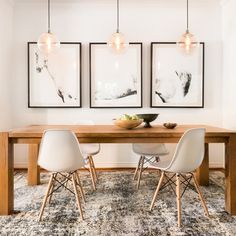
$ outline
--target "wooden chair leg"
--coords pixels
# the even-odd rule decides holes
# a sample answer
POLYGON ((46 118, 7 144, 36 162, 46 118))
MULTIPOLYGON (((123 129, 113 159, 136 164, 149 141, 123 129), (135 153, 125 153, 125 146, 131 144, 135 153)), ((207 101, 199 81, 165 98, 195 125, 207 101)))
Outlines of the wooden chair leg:
POLYGON ((80 179, 78 171, 75 173, 76 178, 79 188, 79 190, 81 194, 82 198, 85 204, 85 197, 82 185, 80 179))
POLYGON ((50 177, 49 183, 47 189, 46 194, 45 194, 43 202, 41 207, 40 212, 38 219, 38 221, 41 221, 42 215, 47 201, 48 197, 53 181, 54 173, 52 173, 50 177))
POLYGON ((181 227, 181 200, 180 185, 180 177, 178 173, 176 175, 176 198, 177 202, 178 216, 178 227, 181 227))
POLYGON ((92 168, 94 176, 95 184, 97 184, 98 180, 96 170, 93 166, 92 168))
POLYGON ((142 158, 140 164, 138 176, 137 189, 139 189, 140 183, 141 178, 143 169, 144 161, 145 157, 144 156, 140 157, 142 158))
POLYGON ((137 167, 136 168, 134 174, 133 180, 136 180, 137 175, 140 165, 142 157, 143 156, 140 156, 137 167))
POLYGON ((49 194, 50 194, 48 200, 49 205, 51 202, 52 197, 54 188, 54 182, 51 186, 49 194))
POLYGON ((89 169, 90 174, 92 182, 93 190, 96 190, 95 179, 94 181, 94 176, 92 168, 92 164, 90 158, 91 157, 88 157, 89 169))
POLYGON ((97 183, 97 175, 96 170, 94 165, 93 158, 94 157, 90 156, 91 163, 92 165, 92 169, 94 177, 95 183, 97 183))
POLYGON ((152 210, 157 197, 159 191, 164 178, 164 176, 165 172, 163 171, 162 170, 160 180, 159 181, 155 192, 150 206, 150 212, 152 210))
POLYGON ((95 166, 94 161, 92 156, 90 156, 92 164, 92 167, 95 179, 96 183, 98 181, 98 177, 97 172, 95 166))
POLYGON ((198 193, 199 198, 204 209, 206 217, 210 218, 209 217, 209 214, 208 209, 204 200, 203 196, 201 192, 196 178, 194 174, 192 174, 195 187, 198 193))
POLYGON ((80 213, 81 220, 85 219, 83 217, 83 213, 80 200, 78 193, 77 187, 75 179, 76 175, 74 172, 72 175, 72 181, 74 189, 74 191, 76 198, 78 206, 80 213))
MULTIPOLYGON (((50 194, 48 200, 49 205, 51 202, 52 197, 54 188, 55 187, 55 183, 53 182, 50 189, 50 193, 48 194, 50 194)), ((56 178, 58 173, 56 173, 55 175, 54 173, 54 178, 56 178)))

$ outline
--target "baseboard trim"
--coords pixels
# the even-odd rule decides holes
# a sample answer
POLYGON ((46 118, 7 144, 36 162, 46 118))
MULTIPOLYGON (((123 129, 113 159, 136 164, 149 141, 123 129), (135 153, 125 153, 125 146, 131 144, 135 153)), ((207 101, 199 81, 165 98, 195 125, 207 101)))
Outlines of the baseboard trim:
MULTIPOLYGON (((95 163, 96 169, 102 169, 100 170, 107 169, 125 169, 132 168, 130 169, 136 168, 137 163, 127 162, 123 162, 119 163, 95 163)), ((224 167, 222 163, 218 162, 212 162, 209 164, 209 168, 212 169, 216 168, 219 169, 224 169, 224 167)), ((19 163, 15 163, 14 166, 15 169, 27 169, 27 163, 23 162, 21 163, 17 162, 19 163)))
POLYGON ((211 162, 209 164, 211 169, 212 168, 220 168, 224 169, 224 166, 222 162, 211 162))
MULTIPOLYGON (((133 171, 136 169, 133 167, 106 167, 102 168, 96 168, 97 171, 133 171)), ((214 167, 215 168, 209 167, 210 171, 218 171, 225 172, 225 169, 224 168, 214 167)), ((16 168, 15 166, 14 170, 17 171, 27 171, 27 168, 16 168)), ((149 168, 149 170, 153 170, 153 171, 157 169, 153 168, 149 168)), ((42 169, 39 171, 46 172, 46 170, 42 169)), ((82 169, 79 171, 87 171, 86 169, 82 169)))
POLYGON ((23 162, 21 163, 15 163, 14 165, 14 169, 27 169, 27 163, 23 162))

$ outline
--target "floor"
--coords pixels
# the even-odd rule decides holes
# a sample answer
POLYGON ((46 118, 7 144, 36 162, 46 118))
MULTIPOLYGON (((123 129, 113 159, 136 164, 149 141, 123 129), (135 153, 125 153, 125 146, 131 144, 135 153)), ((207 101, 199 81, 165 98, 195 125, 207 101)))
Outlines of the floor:
POLYGON ((62 190, 53 196, 51 205, 46 207, 42 222, 38 223, 37 218, 49 177, 49 173, 41 173, 42 184, 34 187, 27 186, 26 172, 17 172, 15 175, 15 205, 16 213, 11 216, 0 217, 0 235, 89 235, 93 236, 102 235, 108 236, 119 235, 192 235, 235 235, 236 231, 236 217, 232 217, 224 211, 224 178, 222 172, 212 171, 210 175, 210 186, 201 188, 206 201, 211 216, 210 219, 205 218, 200 202, 196 193, 191 190, 187 190, 183 198, 183 227, 179 229, 177 226, 177 214, 175 196, 169 189, 165 189, 161 192, 152 213, 148 209, 159 178, 157 172, 151 171, 145 171, 140 186, 140 190, 136 190, 133 178, 133 171, 110 171, 108 172, 99 172, 99 181, 96 192, 92 190, 89 174, 86 172, 81 172, 81 179, 84 187, 86 198, 86 203, 83 207, 85 220, 81 221, 74 196, 66 190, 62 190))

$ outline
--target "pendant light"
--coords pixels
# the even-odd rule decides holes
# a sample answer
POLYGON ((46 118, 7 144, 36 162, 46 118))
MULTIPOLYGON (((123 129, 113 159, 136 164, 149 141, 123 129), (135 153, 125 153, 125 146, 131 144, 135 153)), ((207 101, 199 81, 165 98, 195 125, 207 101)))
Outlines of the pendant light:
POLYGON ((59 48, 60 48, 60 43, 57 38, 56 35, 51 32, 51 22, 50 15, 51 11, 50 6, 50 0, 48 0, 48 31, 45 33, 41 34, 38 40, 37 44, 39 49, 44 55, 48 55, 52 52, 59 48))
POLYGON ((183 34, 181 39, 177 44, 180 48, 185 49, 183 50, 187 53, 192 53, 190 52, 200 44, 195 40, 194 35, 190 33, 189 28, 189 0, 187 0, 187 28, 184 34, 183 34))
POLYGON ((112 35, 109 41, 108 42, 108 46, 112 51, 113 52, 117 54, 122 53, 127 49, 128 45, 129 44, 125 42, 125 38, 123 34, 120 31, 119 26, 120 8, 119 10, 120 5, 119 4, 119 0, 117 0, 117 23, 116 32, 112 34, 112 35))

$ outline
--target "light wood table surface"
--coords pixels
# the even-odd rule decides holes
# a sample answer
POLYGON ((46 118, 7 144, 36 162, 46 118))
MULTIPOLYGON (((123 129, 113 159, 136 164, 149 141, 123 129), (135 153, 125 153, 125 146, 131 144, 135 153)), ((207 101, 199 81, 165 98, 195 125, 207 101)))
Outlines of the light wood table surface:
POLYGON ((209 143, 225 143, 225 175, 226 179, 225 184, 225 210, 232 215, 236 215, 236 133, 232 131, 220 128, 203 125, 179 125, 173 130, 165 128, 161 126, 154 126, 151 128, 145 128, 141 127, 131 130, 122 129, 112 125, 95 125, 91 126, 81 125, 74 126, 70 125, 35 125, 16 129, 6 132, 1 132, 0 135, 0 215, 6 215, 14 213, 14 188, 13 163, 14 157, 13 148, 15 144, 28 144, 29 148, 28 169, 28 185, 36 185, 40 183, 39 173, 40 173, 37 161, 39 146, 44 130, 51 129, 68 129, 73 131, 76 135, 81 143, 177 143, 184 132, 191 128, 203 127, 206 128, 205 147, 205 155, 204 160, 201 166, 197 171, 196 175, 198 180, 201 185, 209 185, 209 143))

